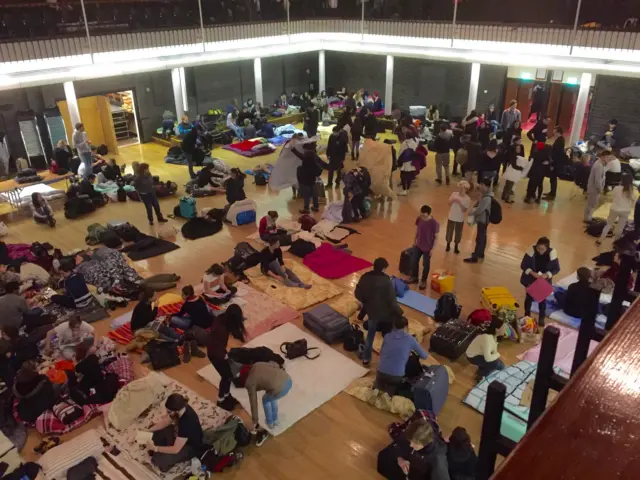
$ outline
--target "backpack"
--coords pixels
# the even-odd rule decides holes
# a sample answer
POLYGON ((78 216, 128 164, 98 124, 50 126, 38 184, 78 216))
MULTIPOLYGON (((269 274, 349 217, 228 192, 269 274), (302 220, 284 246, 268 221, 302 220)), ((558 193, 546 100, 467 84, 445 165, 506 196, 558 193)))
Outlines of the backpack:
POLYGON ((471 325, 478 326, 491 322, 492 318, 491 312, 489 310, 481 308, 482 309, 477 309, 470 313, 467 320, 471 325))
POLYGON ((122 186, 119 186, 118 190, 117 191, 117 198, 118 202, 126 202, 127 200, 127 196, 126 192, 122 186))
POLYGON ((359 325, 352 324, 350 330, 346 332, 344 336, 343 347, 346 351, 358 351, 361 345, 364 345, 364 334, 362 330, 357 326, 359 325))
POLYGON ((491 197, 491 208, 489 214, 489 222, 492 224, 500 224, 502 220, 502 212, 501 205, 495 198, 491 197))
POLYGON ((160 370, 172 367, 181 364, 177 344, 170 342, 165 342, 157 340, 152 340, 144 347, 149 356, 151 364, 154 370, 160 370))
POLYGON ((180 216, 183 218, 189 219, 193 218, 197 216, 196 202, 195 198, 184 196, 180 198, 179 208, 180 212, 180 216))
POLYGON ((263 186, 267 185, 267 178, 268 178, 265 172, 263 171, 259 171, 255 173, 254 177, 254 181, 255 185, 259 186, 263 186))
POLYGON ((463 148, 459 148, 456 153, 455 156, 455 162, 456 162, 461 166, 465 165, 467 163, 468 159, 468 154, 467 150, 463 148))
POLYGON ((317 222, 314 217, 308 214, 302 214, 298 219, 298 223, 302 224, 301 225, 301 230, 306 231, 311 231, 311 229, 317 222))
POLYGON ((434 313, 434 320, 437 322, 447 322, 447 321, 459 318, 462 308, 460 304, 457 301, 456 295, 450 292, 446 292, 440 296, 440 297, 437 301, 436 307, 434 313))
POLYGON ((585 232, 591 236, 596 237, 600 237, 604 228, 606 225, 606 220, 599 218, 595 218, 586 226, 585 232))

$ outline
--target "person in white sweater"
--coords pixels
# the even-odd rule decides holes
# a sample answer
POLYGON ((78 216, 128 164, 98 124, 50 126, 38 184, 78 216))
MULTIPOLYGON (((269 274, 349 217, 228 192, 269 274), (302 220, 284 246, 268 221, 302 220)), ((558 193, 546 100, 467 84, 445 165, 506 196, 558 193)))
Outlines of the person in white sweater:
POLYGON ((475 378, 479 381, 494 371, 504 369, 505 365, 500 358, 497 347, 496 333, 501 324, 497 318, 493 317, 491 323, 487 324, 486 329, 473 339, 466 351, 466 355, 470 363, 479 367, 475 378))
POLYGON ((624 228, 634 207, 636 197, 633 184, 633 176, 624 174, 622 177, 621 185, 614 187, 612 194, 612 202, 606 226, 604 228, 600 237, 595 243, 599 246, 607 236, 611 228, 616 225, 614 236, 615 240, 621 237, 624 228))

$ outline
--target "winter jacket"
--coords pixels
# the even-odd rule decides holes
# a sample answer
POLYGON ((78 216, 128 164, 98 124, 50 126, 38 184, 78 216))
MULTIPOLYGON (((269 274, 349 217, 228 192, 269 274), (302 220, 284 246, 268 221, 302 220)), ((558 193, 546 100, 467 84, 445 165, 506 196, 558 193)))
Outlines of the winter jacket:
POLYGON ((402 311, 398 304, 394 288, 390 277, 384 273, 380 272, 371 271, 364 274, 360 279, 355 289, 354 295, 364 306, 370 317, 374 317, 382 321, 391 322, 395 316, 402 315, 402 311))
POLYGON ((340 130, 339 132, 331 134, 328 143, 326 154, 330 164, 333 167, 338 167, 344 162, 348 149, 346 132, 340 130))
POLYGON ((523 258, 521 264, 522 273, 520 281, 523 286, 528 287, 536 281, 536 278, 531 275, 532 272, 541 273, 550 283, 553 276, 559 273, 560 269, 560 266, 556 251, 551 247, 546 254, 540 255, 533 246, 531 250, 526 253, 523 258))
POLYGON ((439 132, 434 141, 433 149, 436 153, 449 154, 451 147, 451 135, 446 132, 439 132))

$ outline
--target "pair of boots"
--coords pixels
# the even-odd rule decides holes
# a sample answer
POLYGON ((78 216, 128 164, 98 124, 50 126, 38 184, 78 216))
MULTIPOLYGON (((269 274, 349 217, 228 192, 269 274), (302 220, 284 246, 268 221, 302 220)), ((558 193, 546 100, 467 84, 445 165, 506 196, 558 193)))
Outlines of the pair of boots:
POLYGON ((183 363, 189 363, 192 357, 205 358, 206 354, 201 350, 198 347, 197 341, 194 339, 185 339, 183 346, 183 363))
MULTIPOLYGON (((460 252, 459 247, 458 249, 459 245, 460 244, 456 243, 454 245, 454 253, 459 254, 460 252)), ((450 246, 450 242, 447 242, 446 247, 446 252, 449 252, 451 248, 450 246)))

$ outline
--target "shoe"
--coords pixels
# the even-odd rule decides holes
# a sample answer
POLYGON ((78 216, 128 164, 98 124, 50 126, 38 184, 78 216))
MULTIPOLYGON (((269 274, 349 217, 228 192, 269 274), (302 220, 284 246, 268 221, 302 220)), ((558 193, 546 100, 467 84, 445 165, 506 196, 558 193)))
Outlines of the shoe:
POLYGON ((525 198, 524 203, 529 204, 533 203, 533 199, 529 198, 525 198))
POLYGON ((420 281, 418 288, 421 290, 425 290, 426 288, 426 280, 422 280, 424 281, 420 281))
POLYGON ((455 245, 454 252, 456 254, 460 254, 460 251, 457 245, 455 245))
POLYGON ((472 264, 478 263, 478 258, 474 257, 470 257, 463 260, 466 263, 474 263, 472 264))
POLYGON ((406 281, 407 284, 414 284, 419 282, 418 278, 411 278, 406 281))
POLYGON ((261 446, 266 441, 269 436, 268 432, 265 430, 259 430, 256 435, 256 446, 261 446))
POLYGON ((182 358, 183 363, 189 363, 191 360, 191 351, 189 343, 185 342, 183 346, 183 360, 182 358))
POLYGON ((448 243, 447 242, 446 247, 445 251, 447 252, 450 252, 450 243, 448 243))
POLYGON ((167 219, 163 218, 159 218, 158 221, 160 223, 167 223, 168 221, 167 219))
POLYGON ((327 190, 331 189, 332 187, 332 185, 331 184, 327 184, 323 187, 327 190))
POLYGON ((319 213, 319 208, 317 207, 312 207, 311 209, 312 211, 317 213, 318 211, 319 213))
POLYGON ((225 410, 230 412, 237 408, 240 404, 233 396, 229 394, 224 399, 217 402, 217 406, 225 410))
POLYGON ((188 345, 190 349, 191 355, 192 357, 201 358, 205 358, 206 354, 201 350, 199 348, 196 340, 195 339, 190 341, 188 345))
POLYGON ((396 195, 401 196, 406 196, 408 195, 408 191, 407 190, 403 190, 401 191, 396 195))
POLYGON ((34 453, 44 454, 49 450, 59 445, 61 441, 59 437, 50 437, 44 440, 34 448, 34 453))
POLYGON ((301 209, 300 211, 299 209, 299 213, 304 214, 310 214, 310 210, 305 209, 301 209))
POLYGON ((437 183, 441 185, 442 184, 442 180, 440 179, 437 179, 435 180, 436 182, 437 183))
POLYGON ((540 204, 541 202, 541 198, 536 198, 535 201, 536 204, 540 204))
POLYGON ((362 359, 362 365, 366 367, 368 367, 370 364, 370 360, 366 360, 362 359))
POLYGON ((154 225, 154 222, 153 221, 149 221, 149 225, 152 226, 154 225))
POLYGON ((448 176, 446 179, 446 185, 450 185, 450 179, 448 176))
POLYGON ((546 200, 555 200, 556 196, 557 195, 545 194, 544 194, 543 198, 546 200))
POLYGON ((512 200, 505 200, 505 203, 510 204, 516 203, 512 200))

